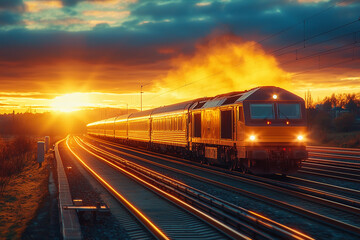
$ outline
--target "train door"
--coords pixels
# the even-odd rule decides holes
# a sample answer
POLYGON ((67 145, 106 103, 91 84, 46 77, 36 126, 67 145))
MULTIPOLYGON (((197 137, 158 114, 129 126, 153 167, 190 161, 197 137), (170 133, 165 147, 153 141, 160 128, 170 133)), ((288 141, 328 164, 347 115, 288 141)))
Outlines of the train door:
POLYGON ((221 128, 220 126, 221 132, 221 139, 233 139, 233 122, 232 109, 227 109, 225 110, 221 110, 220 113, 220 119, 221 128))
POLYGON ((245 149, 244 145, 245 137, 245 123, 243 106, 239 106, 236 111, 237 113, 236 129, 237 143, 238 141, 237 147, 238 155, 237 157, 242 159, 246 157, 245 154, 245 149))
MULTIPOLYGON (((244 142, 245 138, 244 130, 245 126, 244 115, 243 106, 239 106, 237 109, 237 140, 241 142, 244 142)), ((242 143, 241 145, 243 145, 242 143)))
POLYGON ((201 134, 202 130, 201 123, 201 112, 197 113, 194 113, 193 118, 194 126, 193 133, 193 137, 197 138, 201 138, 202 137, 201 134))

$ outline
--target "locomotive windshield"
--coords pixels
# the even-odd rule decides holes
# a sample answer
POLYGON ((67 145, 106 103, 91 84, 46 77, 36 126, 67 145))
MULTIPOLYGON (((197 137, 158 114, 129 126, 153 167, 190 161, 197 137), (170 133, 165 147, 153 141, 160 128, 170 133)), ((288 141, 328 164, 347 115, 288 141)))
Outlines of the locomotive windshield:
POLYGON ((278 106, 278 118, 283 119, 301 119, 301 117, 300 104, 296 103, 297 104, 291 103, 292 104, 286 103, 279 103, 278 106))
POLYGON ((250 104, 250 110, 251 118, 254 119, 274 119, 274 105, 272 104, 250 104))

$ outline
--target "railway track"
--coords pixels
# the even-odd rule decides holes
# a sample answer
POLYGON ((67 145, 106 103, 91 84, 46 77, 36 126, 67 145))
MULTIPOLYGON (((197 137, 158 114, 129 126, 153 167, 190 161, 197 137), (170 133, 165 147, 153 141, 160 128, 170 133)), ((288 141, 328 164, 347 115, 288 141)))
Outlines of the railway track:
POLYGON ((324 177, 333 178, 345 181, 360 183, 360 149, 354 149, 336 148, 313 146, 307 147, 307 149, 309 152, 309 159, 303 162, 303 168, 298 172, 309 174, 316 175, 324 177))
POLYGON ((204 239, 226 239, 230 238, 239 239, 250 239, 250 238, 213 218, 207 214, 195 208, 178 198, 173 196, 164 190, 139 174, 135 174, 134 171, 119 163, 114 163, 95 153, 85 148, 82 144, 75 140, 76 144, 81 147, 80 154, 75 152, 67 141, 68 148, 87 170, 113 194, 115 198, 122 202, 132 213, 151 233, 156 239, 171 239, 184 238, 192 236, 198 236, 204 239), (79 156, 86 155, 85 159, 79 156))
MULTIPOLYGON (((215 181, 209 177, 204 177, 198 172, 194 174, 189 170, 183 170, 182 173, 197 179, 203 178, 203 181, 240 193, 247 196, 276 206, 301 215, 313 220, 315 219, 319 222, 334 226, 340 230, 346 230, 350 233, 356 235, 360 234, 359 223, 349 224, 338 219, 329 217, 316 212, 314 208, 306 209, 306 204, 302 206, 297 206, 280 200, 273 197, 275 191, 278 193, 290 195, 297 201, 300 199, 309 201, 313 204, 315 201, 322 208, 327 208, 327 210, 321 210, 330 213, 335 211, 328 208, 336 209, 340 215, 345 213, 348 214, 347 220, 354 218, 359 212, 359 200, 320 190, 293 184, 288 184, 274 180, 253 176, 238 174, 241 176, 236 176, 232 173, 228 173, 223 169, 216 169, 212 167, 206 167, 187 163, 185 164, 183 159, 168 156, 164 157, 163 155, 141 151, 137 149, 130 149, 133 153, 151 156, 158 159, 163 158, 162 161, 172 162, 174 161, 183 165, 189 165, 193 169, 202 170, 206 169, 207 174, 211 172, 219 177, 219 176, 239 182, 249 184, 258 188, 267 189, 266 191, 272 191, 272 194, 261 194, 250 191, 244 190, 244 187, 237 187, 235 183, 229 184, 222 184, 228 180, 223 179, 219 181, 215 181)), ((124 147, 117 144, 110 143, 100 140, 96 140, 108 145, 107 147, 103 145, 102 149, 127 156, 139 160, 140 156, 124 152, 124 147)), ((356 194, 356 192, 349 189, 328 185, 340 191, 344 190, 356 194)), ((179 172, 179 166, 171 170, 179 172)), ((151 159, 150 163, 158 162, 151 159)), ((317 184, 315 181, 310 184, 317 184)), ((327 187, 323 183, 322 187, 327 187)), ((127 147, 126 151, 130 151, 127 147)))
MULTIPOLYGON (((141 166, 125 159, 103 150, 93 145, 83 142, 87 147, 93 149, 90 151, 95 151, 103 157, 113 159, 117 164, 121 163, 125 164, 135 170, 167 185, 171 188, 166 191, 172 191, 172 194, 179 195, 182 199, 186 199, 192 205, 196 206, 210 213, 215 217, 220 219, 240 230, 245 232, 250 236, 259 239, 275 239, 279 238, 304 239, 312 239, 312 238, 298 231, 278 223, 253 212, 244 209, 208 194, 205 192, 189 186, 178 181, 172 179, 149 169, 141 166), (174 189, 177 191, 171 190, 174 189)), ((161 188, 165 188, 162 184, 161 188)))

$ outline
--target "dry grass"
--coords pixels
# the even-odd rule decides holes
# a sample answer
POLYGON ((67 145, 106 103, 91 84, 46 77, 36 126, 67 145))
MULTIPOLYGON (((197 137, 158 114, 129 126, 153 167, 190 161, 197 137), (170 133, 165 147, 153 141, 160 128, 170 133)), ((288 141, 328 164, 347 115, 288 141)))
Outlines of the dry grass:
POLYGON ((40 169, 36 161, 26 161, 25 165, 20 173, 12 176, 11 180, 5 188, 3 194, 0 199, 0 239, 19 239, 26 228, 29 221, 36 216, 37 209, 44 198, 48 193, 49 162, 53 155, 47 155, 47 158, 40 169))
POLYGON ((2 195, 4 190, 6 186, 10 181, 12 176, 21 172, 25 166, 29 162, 34 161, 35 157, 35 144, 37 143, 29 138, 23 137, 17 137, 10 141, 4 142, 5 141, 0 142, 0 196, 2 195))

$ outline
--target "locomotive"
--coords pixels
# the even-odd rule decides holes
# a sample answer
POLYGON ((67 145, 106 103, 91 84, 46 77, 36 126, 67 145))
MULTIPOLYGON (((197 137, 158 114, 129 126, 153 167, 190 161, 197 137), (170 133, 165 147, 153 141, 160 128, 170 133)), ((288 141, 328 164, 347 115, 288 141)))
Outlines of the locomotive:
POLYGON ((256 174, 268 174, 279 173, 284 175, 295 172, 300 168, 303 160, 307 159, 308 155, 306 148, 306 134, 307 130, 305 104, 302 98, 282 88, 271 86, 263 86, 246 91, 226 93, 212 97, 201 98, 184 102, 98 121, 87 125, 87 133, 93 136, 105 138, 128 144, 147 147, 151 150, 179 154, 189 158, 212 164, 222 165, 231 169, 237 169, 243 172, 250 172, 256 174))

